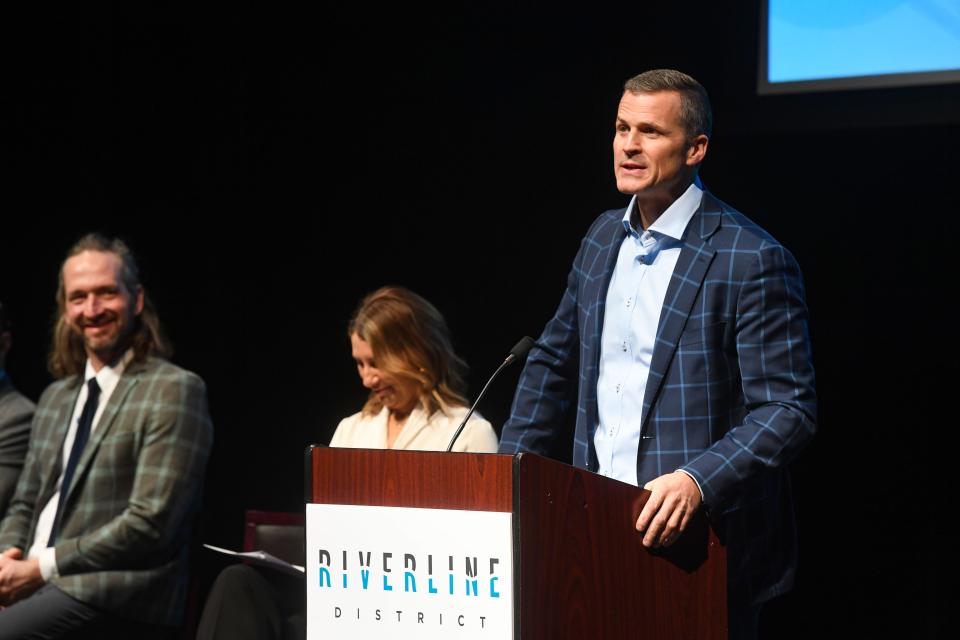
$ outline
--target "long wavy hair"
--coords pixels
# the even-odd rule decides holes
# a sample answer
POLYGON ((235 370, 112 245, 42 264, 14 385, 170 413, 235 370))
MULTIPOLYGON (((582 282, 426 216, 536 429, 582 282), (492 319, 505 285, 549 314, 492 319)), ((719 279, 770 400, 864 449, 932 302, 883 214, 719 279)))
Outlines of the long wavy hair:
MULTIPOLYGON (((452 406, 466 406, 464 375, 467 369, 466 364, 454 351, 446 322, 438 310, 429 302, 410 290, 396 286, 387 286, 370 293, 360 303, 348 325, 348 337, 355 333, 370 345, 378 369, 399 379, 415 382, 420 390, 420 403, 428 415, 452 406)), ((377 395, 372 391, 362 411, 366 414, 378 414, 384 406, 377 395)))
MULTIPOLYGON (((56 378, 82 374, 87 358, 82 339, 70 326, 66 320, 66 298, 63 277, 63 270, 67 260, 86 251, 112 253, 120 259, 121 265, 120 278, 122 287, 131 298, 135 298, 138 289, 142 289, 137 263, 128 246, 119 238, 108 238, 95 232, 82 237, 71 247, 60 267, 56 297, 58 309, 55 318, 47 369, 56 378)), ((128 345, 133 349, 134 361, 142 362, 150 355, 169 357, 172 353, 172 348, 163 330, 155 309, 145 290, 143 312, 133 317, 128 345)))

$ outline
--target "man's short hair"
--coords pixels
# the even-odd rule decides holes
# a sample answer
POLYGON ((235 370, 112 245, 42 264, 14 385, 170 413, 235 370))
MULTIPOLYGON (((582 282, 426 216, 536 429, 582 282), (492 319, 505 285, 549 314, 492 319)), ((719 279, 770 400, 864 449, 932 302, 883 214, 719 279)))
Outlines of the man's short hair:
POLYGON ((633 93, 651 93, 663 91, 677 91, 681 97, 680 110, 680 117, 689 139, 702 134, 709 137, 712 132, 712 111, 708 95, 703 86, 689 75, 673 69, 657 69, 644 72, 627 80, 624 84, 624 90, 633 93))

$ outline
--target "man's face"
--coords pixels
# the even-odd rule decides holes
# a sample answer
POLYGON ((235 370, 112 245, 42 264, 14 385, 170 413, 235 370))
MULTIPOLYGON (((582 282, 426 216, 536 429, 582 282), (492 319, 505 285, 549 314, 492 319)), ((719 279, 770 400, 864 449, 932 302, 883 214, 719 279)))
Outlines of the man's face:
POLYGON ((65 296, 65 319, 70 327, 83 341, 87 355, 96 367, 111 363, 119 355, 118 351, 126 346, 126 340, 132 329, 134 318, 141 313, 143 306, 143 291, 128 292, 121 281, 121 260, 113 252, 85 251, 68 259, 63 266, 63 281, 65 296))
POLYGON ((695 168, 705 155, 707 139, 703 134, 689 140, 680 118, 680 94, 674 91, 635 94, 628 91, 623 94, 619 104, 613 146, 615 173, 618 191, 644 198, 677 197, 692 179, 695 168))

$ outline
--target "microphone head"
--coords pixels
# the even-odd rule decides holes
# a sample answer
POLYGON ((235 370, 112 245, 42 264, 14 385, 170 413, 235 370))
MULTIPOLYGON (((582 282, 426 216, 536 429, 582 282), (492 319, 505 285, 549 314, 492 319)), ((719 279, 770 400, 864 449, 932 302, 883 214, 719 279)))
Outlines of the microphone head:
POLYGON ((511 360, 523 358, 535 344, 534 340, 528 336, 524 336, 510 351, 511 360))

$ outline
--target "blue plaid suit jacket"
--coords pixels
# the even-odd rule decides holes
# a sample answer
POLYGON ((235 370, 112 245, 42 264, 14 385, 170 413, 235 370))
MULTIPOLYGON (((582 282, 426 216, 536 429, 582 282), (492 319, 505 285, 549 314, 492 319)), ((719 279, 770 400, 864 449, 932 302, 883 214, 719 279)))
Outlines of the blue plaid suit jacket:
MULTIPOLYGON (((738 212, 705 191, 700 208, 685 230, 682 249, 664 300, 642 411, 642 437, 637 457, 639 484, 681 468, 695 477, 704 494, 704 508, 727 547, 731 598, 761 603, 791 587, 796 563, 795 529, 788 476, 784 467, 815 432, 816 400, 802 278, 794 257, 765 231, 738 212)), ((594 222, 580 246, 559 307, 530 354, 516 391, 510 418, 502 431, 500 451, 547 453, 576 397, 576 423, 573 450, 573 464, 594 471, 599 468, 592 440, 598 421, 597 396, 601 337, 607 290, 624 234, 622 209, 605 212, 594 222)))

